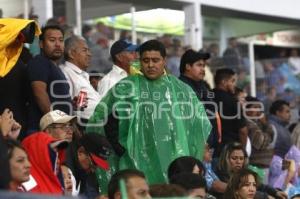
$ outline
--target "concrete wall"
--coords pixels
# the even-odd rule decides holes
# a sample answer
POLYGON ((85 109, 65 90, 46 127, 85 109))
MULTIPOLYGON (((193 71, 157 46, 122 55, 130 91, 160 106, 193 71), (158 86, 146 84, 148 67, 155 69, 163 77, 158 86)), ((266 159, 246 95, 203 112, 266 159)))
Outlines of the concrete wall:
MULTIPOLYGON (((29 6, 29 11, 32 6, 34 9, 34 14, 37 14, 39 17, 39 21, 41 25, 45 23, 47 20, 53 16, 53 5, 52 0, 28 0, 29 6)), ((14 17, 20 14, 24 14, 24 4, 25 0, 0 0, 0 7, 3 11, 3 17, 14 17)))
POLYGON ((300 11, 299 13, 300 1, 298 0, 177 0, 175 1, 188 2, 198 2, 204 5, 212 6, 217 7, 252 13, 268 15, 288 18, 295 19, 300 19, 300 11))
POLYGON ((48 19, 53 17, 53 4, 52 0, 32 0, 32 6, 34 7, 34 11, 39 17, 39 23, 42 25, 46 24, 45 23, 48 19))
POLYGON ((2 9, 3 13, 3 17, 14 17, 18 15, 23 13, 24 11, 24 0, 0 0, 0 8, 2 9))

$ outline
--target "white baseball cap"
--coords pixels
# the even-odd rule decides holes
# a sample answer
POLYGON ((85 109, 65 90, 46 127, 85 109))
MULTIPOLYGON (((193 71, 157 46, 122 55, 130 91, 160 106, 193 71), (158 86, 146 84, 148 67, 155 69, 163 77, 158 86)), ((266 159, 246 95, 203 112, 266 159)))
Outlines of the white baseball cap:
POLYGON ((55 123, 59 123, 63 124, 68 122, 76 118, 76 116, 72 116, 68 115, 64 112, 59 110, 53 110, 44 115, 40 120, 40 126, 41 130, 45 130, 48 126, 55 123))

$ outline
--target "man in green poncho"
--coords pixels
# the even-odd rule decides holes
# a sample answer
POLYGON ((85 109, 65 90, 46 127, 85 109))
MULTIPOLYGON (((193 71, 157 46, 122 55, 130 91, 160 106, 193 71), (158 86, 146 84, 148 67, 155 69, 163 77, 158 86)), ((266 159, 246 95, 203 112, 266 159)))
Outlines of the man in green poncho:
POLYGON ((204 146, 211 129, 211 125, 207 117, 203 106, 191 88, 173 76, 165 74, 166 56, 166 50, 162 43, 156 40, 150 40, 141 45, 139 49, 141 66, 141 69, 144 75, 138 75, 130 76, 122 80, 112 88, 97 106, 87 128, 87 132, 96 132, 105 133, 113 148, 118 157, 117 165, 115 161, 112 166, 118 169, 132 168, 140 170, 144 172, 150 184, 157 183, 167 182, 166 170, 171 161, 180 156, 189 155, 202 159, 204 146))

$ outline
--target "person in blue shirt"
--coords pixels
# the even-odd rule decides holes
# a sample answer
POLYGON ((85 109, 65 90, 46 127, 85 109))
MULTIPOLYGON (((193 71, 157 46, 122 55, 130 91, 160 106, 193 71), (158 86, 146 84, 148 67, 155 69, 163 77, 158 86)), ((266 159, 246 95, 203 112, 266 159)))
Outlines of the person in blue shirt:
POLYGON ((64 50, 64 33, 60 26, 53 25, 44 27, 40 36, 40 42, 41 54, 33 58, 28 64, 28 69, 27 73, 30 83, 32 94, 30 98, 29 113, 28 130, 28 134, 37 131, 39 128, 39 124, 40 118, 51 110, 57 109, 62 111, 68 114, 72 114, 72 102, 71 98, 69 94, 69 86, 67 81, 63 73, 58 65, 60 61, 63 56, 64 50))

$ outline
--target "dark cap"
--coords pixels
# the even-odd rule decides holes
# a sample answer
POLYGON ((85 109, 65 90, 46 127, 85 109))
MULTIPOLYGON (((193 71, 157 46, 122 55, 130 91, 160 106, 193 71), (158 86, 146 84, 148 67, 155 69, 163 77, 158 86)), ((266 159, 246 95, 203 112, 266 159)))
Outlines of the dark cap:
POLYGON ((186 65, 187 64, 191 64, 191 65, 199 60, 206 60, 210 58, 210 54, 206 52, 201 51, 197 52, 191 49, 189 49, 182 55, 180 63, 180 72, 181 74, 184 73, 186 65))
POLYGON ((124 51, 129 51, 131 52, 136 51, 138 46, 137 45, 133 45, 133 44, 125 40, 119 40, 117 41, 111 46, 110 53, 112 57, 113 57, 118 54, 124 51))
POLYGON ((110 154, 111 150, 111 146, 107 139, 103 136, 97 133, 87 133, 83 135, 80 140, 80 143, 90 155, 95 164, 100 167, 106 169, 108 169, 108 164, 105 160, 107 159, 110 154))

